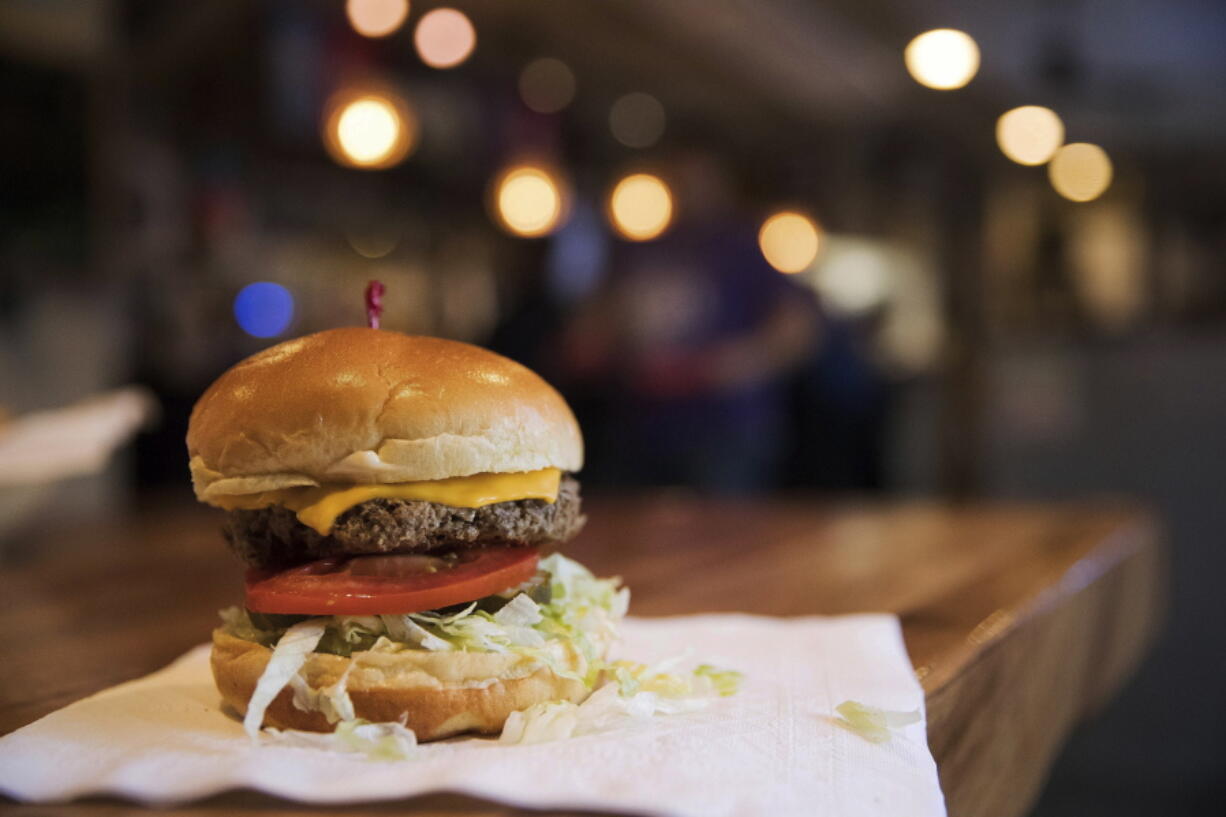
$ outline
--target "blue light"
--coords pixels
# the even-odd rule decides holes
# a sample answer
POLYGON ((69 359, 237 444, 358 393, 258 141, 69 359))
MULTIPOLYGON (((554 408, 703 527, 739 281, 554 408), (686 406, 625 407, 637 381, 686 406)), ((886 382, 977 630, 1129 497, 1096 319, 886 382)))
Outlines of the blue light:
POLYGON ((233 308, 236 320, 243 331, 255 337, 265 338, 279 335, 287 329, 293 317, 294 309, 294 299, 289 290, 282 285, 268 282, 256 282, 248 285, 241 289, 235 299, 233 308))

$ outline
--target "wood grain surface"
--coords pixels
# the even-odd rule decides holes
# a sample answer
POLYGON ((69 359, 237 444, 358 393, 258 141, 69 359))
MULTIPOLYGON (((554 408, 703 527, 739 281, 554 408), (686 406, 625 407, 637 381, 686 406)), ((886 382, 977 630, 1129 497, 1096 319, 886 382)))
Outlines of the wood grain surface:
MULTIPOLYGON (((622 575, 633 592, 632 613, 649 616, 736 610, 775 615, 892 611, 900 615, 910 656, 927 693, 930 746, 937 761, 951 816, 999 817, 1024 814, 1036 797, 1058 748, 1077 721, 1106 702, 1143 655, 1164 611, 1165 554, 1156 524, 1143 513, 1117 506, 955 507, 930 504, 828 505, 806 500, 731 502, 664 494, 588 501, 590 525, 566 551, 601 573, 622 575)), ((175 505, 88 529, 30 539, 0 577, 0 733, 7 733, 84 695, 158 669, 208 636, 219 608, 239 600, 241 570, 220 541, 216 511, 175 505)), ((344 807, 341 814, 507 814, 511 809, 456 796, 440 795, 411 801, 344 807)), ((337 809, 303 807, 249 792, 234 792, 165 813, 296 815, 337 809)), ((149 810, 106 798, 45 807, 0 801, 0 809, 22 815, 119 815, 149 810)))

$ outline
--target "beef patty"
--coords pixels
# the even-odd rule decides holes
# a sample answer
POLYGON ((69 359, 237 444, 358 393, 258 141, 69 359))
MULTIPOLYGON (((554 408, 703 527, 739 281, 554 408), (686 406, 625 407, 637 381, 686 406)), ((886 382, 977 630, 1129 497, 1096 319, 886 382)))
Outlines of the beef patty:
POLYGON ((329 535, 322 535, 300 522, 293 511, 282 506, 230 511, 223 532, 233 551, 252 566, 280 568, 332 556, 406 552, 425 552, 459 546, 509 545, 540 546, 562 543, 575 535, 587 520, 580 512, 579 484, 572 476, 564 475, 556 502, 533 499, 497 503, 477 508, 461 508, 430 502, 380 498, 362 503, 339 515, 329 535))

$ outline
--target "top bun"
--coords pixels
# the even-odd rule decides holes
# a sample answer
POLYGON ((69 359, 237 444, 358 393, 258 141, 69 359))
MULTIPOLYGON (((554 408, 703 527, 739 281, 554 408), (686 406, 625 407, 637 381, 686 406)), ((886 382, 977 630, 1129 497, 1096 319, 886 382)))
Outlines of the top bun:
POLYGON ((211 385, 193 408, 187 438, 194 486, 199 499, 326 483, 385 483, 433 480, 488 472, 503 473, 530 471, 550 467, 577 472, 583 465, 582 438, 574 416, 563 398, 534 372, 502 356, 466 343, 365 328, 341 328, 301 337, 273 346, 235 365, 211 385))

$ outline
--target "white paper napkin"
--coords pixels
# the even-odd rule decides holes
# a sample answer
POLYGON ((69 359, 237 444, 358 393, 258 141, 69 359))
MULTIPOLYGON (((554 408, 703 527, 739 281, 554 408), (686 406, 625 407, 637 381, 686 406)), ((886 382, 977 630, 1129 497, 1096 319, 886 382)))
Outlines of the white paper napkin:
POLYGON ((40 484, 101 471, 114 452, 158 412, 157 400, 147 388, 131 386, 94 396, 67 407, 31 413, 17 418, 0 431, 0 486, 40 484))
POLYGON ((651 663, 689 650, 694 661, 740 670, 747 676, 740 692, 698 712, 656 717, 642 725, 552 743, 507 746, 488 739, 464 738, 423 745, 411 760, 375 762, 360 755, 276 745, 252 746, 238 722, 223 713, 208 670, 207 647, 196 648, 159 673, 97 693, 0 739, 0 791, 22 800, 62 800, 107 792, 150 802, 183 801, 237 788, 249 788, 301 801, 328 803, 399 798, 435 791, 460 792, 524 807, 564 808, 701 817, 752 815, 945 815, 935 765, 926 745, 924 720, 901 730, 887 743, 873 744, 834 723, 834 707, 848 698, 885 709, 923 711, 923 694, 906 655, 896 617, 884 615, 783 619, 735 615, 626 620, 618 656, 651 663))

